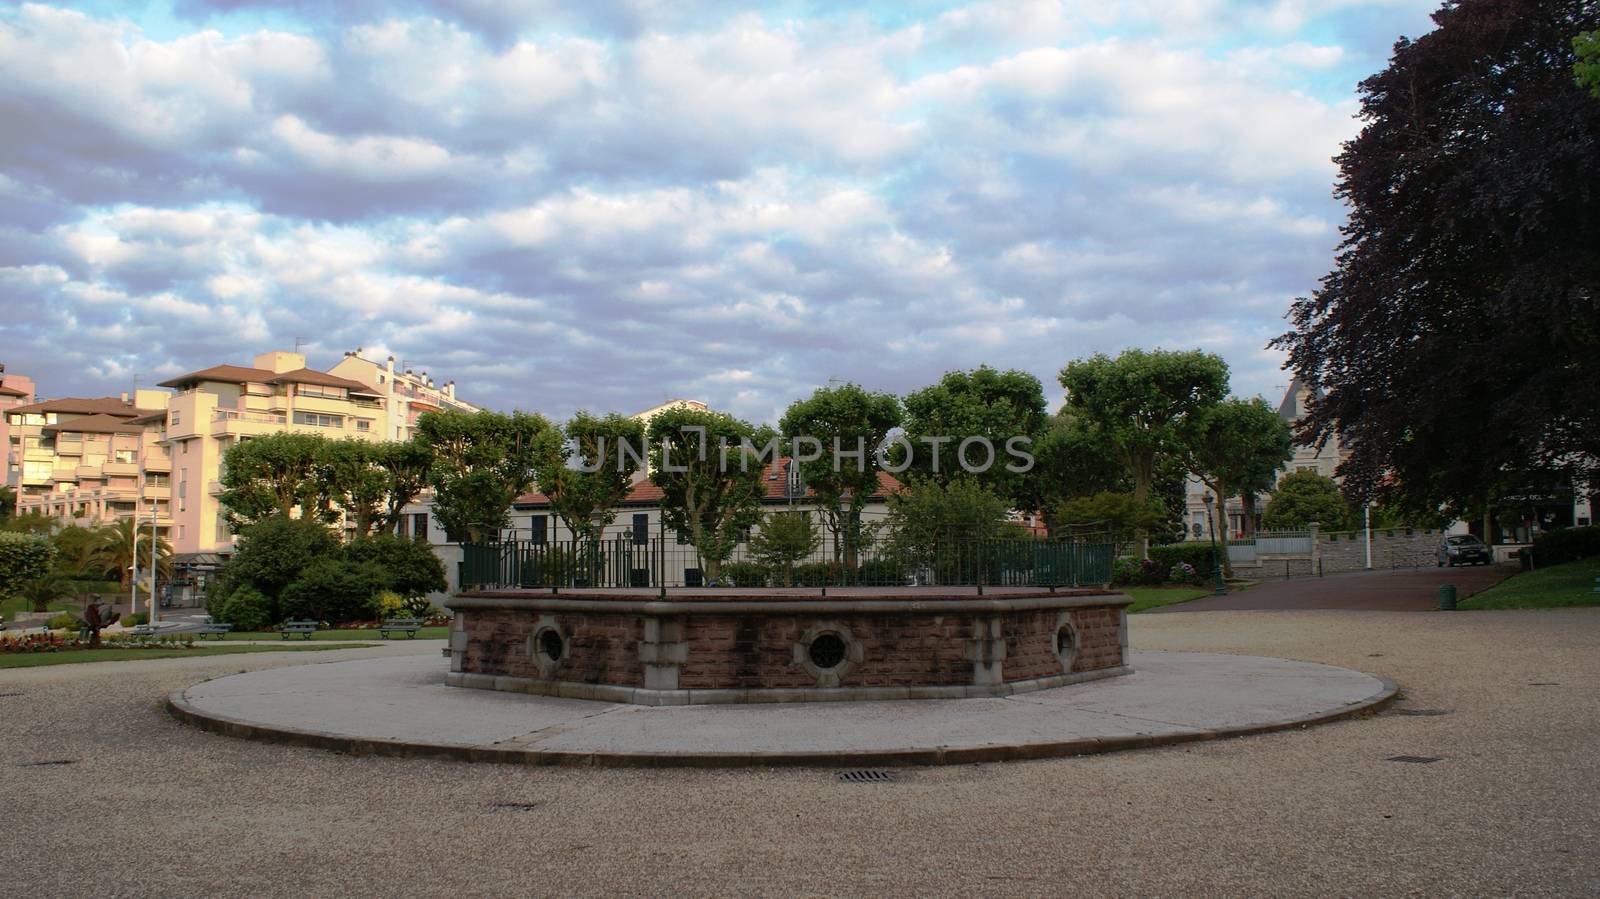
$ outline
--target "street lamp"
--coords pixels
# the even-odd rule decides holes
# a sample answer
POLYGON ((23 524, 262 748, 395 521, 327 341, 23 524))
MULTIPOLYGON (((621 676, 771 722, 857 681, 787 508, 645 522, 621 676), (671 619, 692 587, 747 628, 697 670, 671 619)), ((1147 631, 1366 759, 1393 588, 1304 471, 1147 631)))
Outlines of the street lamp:
POLYGON ((1214 579, 1214 594, 1219 596, 1228 594, 1222 571, 1216 536, 1216 519, 1212 517, 1212 510, 1215 498, 1208 492, 1202 497, 1205 505, 1208 529, 1211 533, 1213 575, 1214 579))

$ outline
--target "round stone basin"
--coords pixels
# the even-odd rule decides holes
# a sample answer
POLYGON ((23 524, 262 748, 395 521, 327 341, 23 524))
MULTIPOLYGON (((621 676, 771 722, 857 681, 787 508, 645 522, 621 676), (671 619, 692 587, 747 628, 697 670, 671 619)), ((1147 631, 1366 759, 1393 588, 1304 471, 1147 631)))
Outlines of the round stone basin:
POLYGON ((453 598, 448 685, 651 705, 849 700, 936 699, 1008 695, 1129 673, 1125 595, 1094 588, 858 587, 846 588, 507 590, 468 592, 453 598))

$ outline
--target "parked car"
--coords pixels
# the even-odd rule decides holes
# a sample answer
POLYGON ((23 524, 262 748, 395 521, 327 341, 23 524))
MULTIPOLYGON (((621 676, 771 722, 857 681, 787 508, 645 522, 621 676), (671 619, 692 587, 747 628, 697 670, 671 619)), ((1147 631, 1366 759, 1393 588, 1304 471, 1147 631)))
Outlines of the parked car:
POLYGON ((1439 548, 1437 555, 1437 564, 1441 567, 1462 564, 1491 564, 1493 560, 1492 550, 1477 537, 1470 535, 1454 535, 1446 538, 1439 548))

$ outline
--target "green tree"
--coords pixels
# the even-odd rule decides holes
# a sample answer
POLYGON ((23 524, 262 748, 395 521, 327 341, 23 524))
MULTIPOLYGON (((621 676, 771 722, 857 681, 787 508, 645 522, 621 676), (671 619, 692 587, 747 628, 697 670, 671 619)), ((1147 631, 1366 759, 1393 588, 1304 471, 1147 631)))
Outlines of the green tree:
POLYGON ((58 522, 53 518, 38 512, 29 512, 18 515, 14 515, 0 520, 0 532, 21 533, 39 535, 48 535, 54 530, 58 522))
POLYGON ((405 507, 414 501, 428 485, 433 463, 432 448, 417 438, 406 441, 377 444, 375 463, 386 475, 385 492, 381 503, 378 530, 388 533, 396 533, 405 511, 405 507))
POLYGON ((388 588, 407 600, 447 589, 446 574, 442 563, 429 544, 388 533, 380 533, 355 539, 344 546, 342 555, 345 560, 354 563, 372 562, 388 573, 388 588))
POLYGON ((1228 368, 1220 357, 1200 351, 1179 351, 1128 349, 1113 359, 1102 354, 1068 363, 1060 373, 1059 381, 1068 393, 1067 408, 1104 434, 1128 469, 1133 481, 1133 496, 1141 502, 1149 498, 1157 475, 1158 459, 1178 445, 1178 430, 1187 418, 1221 401, 1228 388, 1228 368))
POLYGON ((1600 31, 1591 31, 1578 35, 1573 41, 1573 49, 1578 61, 1574 64, 1574 72, 1579 86, 1587 89, 1600 99, 1600 31))
POLYGON ((1279 482, 1263 514, 1263 525, 1272 530, 1302 530, 1315 521, 1324 533, 1350 530, 1350 510, 1337 484, 1331 479, 1311 471, 1287 473, 1279 482))
POLYGON ((54 533, 51 538, 56 550, 54 570, 70 578, 104 580, 105 572, 97 567, 95 556, 98 538, 94 530, 77 525, 67 525, 54 533))
POLYGON ((16 514, 17 494, 11 486, 0 485, 0 529, 16 514))
MULTIPOLYGON (((1181 450, 1186 467, 1218 498, 1212 507, 1216 519, 1207 525, 1214 534, 1225 535, 1226 500, 1235 494, 1252 499, 1256 493, 1271 488, 1277 472, 1292 455, 1291 437, 1287 424, 1262 399, 1243 400, 1231 398, 1187 417, 1181 426, 1176 446, 1181 450)), ((1224 553, 1223 564, 1225 576, 1232 577, 1231 565, 1224 553)), ((1248 507, 1244 518, 1251 517, 1248 507)))
POLYGON ((331 524, 343 520, 359 538, 370 534, 381 522, 383 506, 389 491, 390 481, 388 473, 378 464, 383 445, 355 438, 323 441, 316 454, 316 464, 313 471, 316 518, 331 524))
POLYGON ((759 562, 783 572, 783 586, 793 586, 793 572, 795 564, 805 560, 819 548, 821 538, 818 527, 806 511, 774 512, 762 519, 759 530, 750 540, 750 554, 759 562))
MULTIPOLYGON (((1041 382, 1033 375, 1017 370, 1000 371, 984 366, 972 371, 955 371, 945 374, 938 383, 905 396, 904 438, 911 450, 911 461, 906 476, 946 483, 956 479, 976 480, 1013 504, 1020 505, 1026 500, 1025 472, 1013 470, 1027 466, 1008 451, 1008 442, 1015 438, 1023 439, 1009 448, 1031 453, 1032 443, 1045 428, 1048 418, 1041 382), (994 462, 981 472, 964 471, 958 457, 961 441, 973 437, 985 438, 995 450, 994 462)), ((970 446, 965 458, 971 467, 982 467, 989 459, 980 444, 970 446)), ((907 446, 897 441, 890 456, 896 466, 904 464, 907 446)))
POLYGON ((1052 537, 1060 532, 1062 524, 1055 515, 1068 501, 1108 492, 1127 492, 1131 484, 1128 472, 1103 432, 1085 423, 1082 418, 1066 411, 1052 417, 1034 446, 1035 466, 1023 481, 1024 488, 1019 507, 1041 512, 1052 537))
POLYGON ((48 538, 37 535, 7 532, 0 532, 0 596, 14 595, 23 584, 44 577, 49 573, 55 554, 55 548, 48 538))
POLYGON ((1300 379, 1321 389, 1300 429, 1303 441, 1336 439, 1349 455, 1339 468, 1343 490, 1356 501, 1372 498, 1422 514, 1446 504, 1461 515, 1481 512, 1509 483, 1506 473, 1557 468, 1566 482, 1600 479, 1600 227, 1600 101, 1574 78, 1593 57, 1593 32, 1600 28, 1600 7, 1590 0, 1457 0, 1433 14, 1437 27, 1416 40, 1398 40, 1386 68, 1360 84, 1362 130, 1341 152, 1335 193, 1350 209, 1331 271, 1312 296, 1294 302, 1291 331, 1275 341, 1300 379))
POLYGON ((938 575, 949 569, 950 563, 985 542, 1018 535, 1016 527, 1008 521, 1011 505, 1008 499, 997 494, 993 488, 971 477, 958 477, 945 482, 920 478, 911 479, 904 490, 888 496, 888 513, 881 525, 885 553, 905 570, 930 569, 938 575))
POLYGON ((1141 500, 1126 492, 1113 492, 1105 491, 1090 496, 1067 499, 1054 511, 1054 518, 1065 532, 1088 537, 1103 534, 1113 542, 1121 543, 1133 538, 1136 534, 1160 529, 1169 519, 1167 510, 1153 497, 1141 500))
POLYGON ((431 482, 435 490, 433 514, 452 542, 478 542, 496 538, 508 522, 508 512, 516 497, 534 487, 536 466, 552 439, 559 439, 558 433, 544 416, 519 411, 510 413, 448 411, 422 414, 417 423, 417 438, 434 455, 431 482))
MULTIPOLYGON (((148 523, 141 527, 134 519, 125 518, 95 528, 89 556, 91 571, 104 577, 117 579, 125 591, 131 586, 133 574, 132 569, 135 558, 142 578, 147 578, 151 562, 151 533, 148 523)), ((170 576, 172 551, 170 543, 163 538, 156 541, 156 557, 159 576, 164 579, 170 576)))
POLYGON ((764 465, 754 447, 764 447, 775 435, 767 428, 760 429, 726 414, 688 409, 670 409, 654 417, 649 428, 651 479, 663 492, 662 511, 665 525, 686 536, 695 549, 706 579, 717 580, 722 563, 731 556, 738 535, 757 521, 765 494, 764 465))
POLYGON ((320 467, 324 464, 324 449, 328 441, 319 435, 290 432, 281 432, 238 442, 229 448, 224 455, 220 483, 224 489, 219 498, 227 523, 235 532, 274 515, 286 517, 311 514, 329 522, 325 514, 329 504, 320 467))
POLYGON ((876 452, 904 418, 900 402, 893 394, 869 392, 852 383, 835 388, 819 388, 809 398, 791 403, 780 422, 780 431, 790 448, 796 448, 795 440, 809 438, 817 443, 798 447, 805 456, 818 451, 820 457, 798 461, 802 482, 812 493, 824 523, 834 538, 834 558, 853 570, 857 564, 857 553, 862 543, 861 514, 870 497, 879 492, 879 472, 876 452))
POLYGON ((591 544, 602 536, 605 527, 615 520, 617 504, 628 496, 645 454, 645 430, 642 422, 616 414, 599 417, 580 410, 559 432, 553 432, 554 439, 545 442, 535 468, 535 477, 539 490, 549 499, 551 507, 574 535, 591 544))

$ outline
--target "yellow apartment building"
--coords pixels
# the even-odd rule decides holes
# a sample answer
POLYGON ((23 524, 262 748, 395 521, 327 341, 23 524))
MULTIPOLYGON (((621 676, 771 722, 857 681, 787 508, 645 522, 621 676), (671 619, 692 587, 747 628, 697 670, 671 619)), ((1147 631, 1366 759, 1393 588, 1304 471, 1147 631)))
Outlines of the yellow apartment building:
POLYGON ((403 441, 412 438, 418 417, 425 412, 458 411, 471 413, 481 411, 477 406, 458 400, 454 381, 437 386, 425 370, 419 374, 409 369, 397 369, 395 357, 391 354, 383 364, 362 357, 359 350, 345 354, 341 361, 329 369, 329 373, 375 387, 384 401, 389 423, 384 439, 403 441))
POLYGON ((17 512, 35 512, 83 526, 93 526, 133 515, 136 509, 147 512, 154 505, 161 528, 171 525, 160 489, 145 492, 145 468, 152 472, 152 483, 161 481, 165 455, 152 435, 137 420, 160 413, 169 396, 165 391, 139 390, 134 397, 64 398, 15 406, 4 410, 10 459, 17 476, 17 512))
POLYGON ((9 424, 4 413, 13 408, 34 404, 35 392, 33 381, 26 376, 6 373, 4 364, 0 364, 0 483, 15 490, 19 488, 21 479, 21 454, 20 445, 13 450, 9 424))

